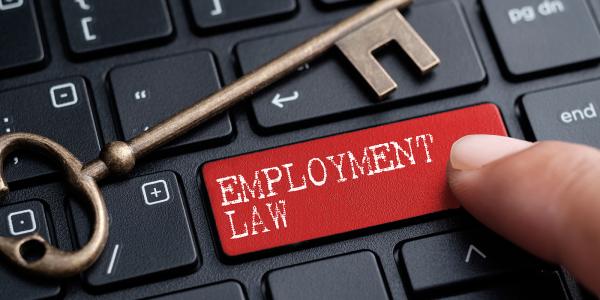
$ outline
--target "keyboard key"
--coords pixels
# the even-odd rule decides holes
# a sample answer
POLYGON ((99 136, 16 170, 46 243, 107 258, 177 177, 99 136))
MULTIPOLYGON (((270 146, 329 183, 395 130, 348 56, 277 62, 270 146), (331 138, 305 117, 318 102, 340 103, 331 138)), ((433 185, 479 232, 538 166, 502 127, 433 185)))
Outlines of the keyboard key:
POLYGON ((207 300, 219 300, 223 299, 238 300, 242 300, 246 299, 241 285, 233 281, 228 281, 222 283, 211 285, 204 287, 189 290, 167 295, 158 297, 152 299, 175 300, 198 299, 207 300))
POLYGON ((491 103, 319 139, 206 163, 202 171, 223 252, 230 257, 288 245, 456 208, 458 204, 448 191, 445 177, 447 161, 451 145, 455 140, 467 134, 480 133, 507 135, 499 111, 491 103), (327 220, 319 223, 313 220, 327 220))
MULTIPOLYGON (((115 99, 124 138, 130 139, 212 93, 220 89, 219 79, 212 55, 207 51, 200 52, 171 57, 118 68, 110 72, 110 80, 115 99)), ((194 132, 171 144, 173 146, 191 145, 197 143, 215 142, 229 137, 233 131, 229 115, 224 115, 205 124, 194 132)))
POLYGON ((596 60, 600 58, 600 35, 590 12, 584 0, 482 0, 483 7, 508 71, 512 76, 522 76, 596 60))
MULTIPOLYGON (((105 250, 99 259, 84 275, 86 282, 93 287, 114 287, 127 282, 160 273, 179 271, 192 268, 197 264, 198 258, 185 209, 181 192, 175 174, 171 172, 161 172, 145 176, 137 177, 103 187, 102 192, 108 209, 110 221, 109 237, 105 250)), ((74 220, 76 234, 79 244, 85 243, 89 238, 90 223, 83 207, 77 201, 70 201, 74 220)))
POLYGON ((285 299, 289 300, 298 299, 342 299, 346 300, 355 299, 389 299, 385 283, 379 268, 377 259, 372 252, 363 251, 357 253, 335 257, 294 266, 269 272, 265 277, 270 299, 285 299))
POLYGON ((428 237, 407 242, 402 245, 400 252, 413 291, 418 293, 427 290, 446 288, 458 284, 462 284, 493 277, 534 266, 537 261, 532 257, 508 242, 489 232, 481 230, 473 230, 471 231, 462 231, 428 237))
POLYGON ((197 27, 201 30, 205 30, 228 26, 241 23, 245 23, 249 21, 256 21, 288 15, 295 11, 297 6, 296 0, 257 0, 249 1, 227 0, 189 0, 191 4, 193 18, 197 27))
MULTIPOLYGON (((475 85, 483 82, 486 75, 458 4, 449 0, 431 4, 413 6, 406 14, 408 20, 429 44, 441 59, 442 63, 427 77, 418 76, 401 54, 402 50, 393 48, 378 56, 385 68, 398 83, 399 87, 385 102, 374 102, 374 96, 368 91, 358 74, 338 51, 331 51, 316 61, 301 68, 295 76, 288 78, 259 94, 251 105, 259 126, 264 130, 288 128, 290 124, 328 117, 342 113, 365 111, 374 106, 405 103, 411 98, 449 91, 457 88, 475 85)), ((247 73, 312 35, 320 32, 324 28, 317 28, 240 43, 236 49, 243 72, 247 73)))
MULTIPOLYGON (((51 241, 48 225, 42 203, 36 199, 7 206, 0 207, 0 235, 7 237, 13 236, 18 237, 31 234, 38 233, 47 240, 51 241)), ((2 260, 0 264, 0 298, 5 299, 36 299, 52 297, 58 295, 60 291, 60 286, 55 282, 46 278, 41 279, 25 275, 21 273, 9 266, 7 260, 2 260)))
POLYGON ((597 96, 600 92, 600 81, 594 81, 528 94, 523 97, 522 103, 524 112, 527 117, 536 140, 560 140, 585 144, 600 148, 600 101, 597 96))
POLYGON ((170 36, 174 32, 171 22, 167 5, 165 0, 130 0, 126 1, 118 0, 61 0, 60 4, 71 51, 77 54, 81 54, 153 41, 170 36))
MULTIPOLYGON (((96 158, 100 150, 100 143, 85 82, 80 76, 65 79, 42 83, 0 93, 0 134, 15 132, 28 132, 43 135, 61 144, 83 162, 96 158)), ((6 166, 6 174, 9 181, 21 180, 41 175, 49 174, 53 170, 47 165, 48 160, 35 158, 23 152, 18 152, 15 157, 11 157, 6 166)))
POLYGON ((546 273, 512 283, 484 290, 476 291, 452 297, 442 298, 448 300, 456 300, 501 299, 541 299, 556 300, 569 299, 562 285, 558 274, 553 272, 554 273, 546 273))
POLYGON ((45 57, 42 40, 37 18, 36 8, 32 0, 0 0, 0 41, 2 45, 0 48, 0 71, 4 71, 37 64, 43 61, 45 57))

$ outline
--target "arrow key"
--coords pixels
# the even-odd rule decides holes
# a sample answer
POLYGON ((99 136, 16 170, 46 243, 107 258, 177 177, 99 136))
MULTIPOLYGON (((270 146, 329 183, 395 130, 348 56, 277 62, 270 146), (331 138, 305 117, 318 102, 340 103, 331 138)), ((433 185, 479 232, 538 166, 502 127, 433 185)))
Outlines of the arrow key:
POLYGON ((402 244, 399 249, 400 255, 414 293, 428 293, 446 289, 451 286, 470 284, 476 281, 486 280, 525 269, 531 268, 541 263, 520 249, 492 233, 484 230, 469 230, 437 235, 410 241, 402 244))

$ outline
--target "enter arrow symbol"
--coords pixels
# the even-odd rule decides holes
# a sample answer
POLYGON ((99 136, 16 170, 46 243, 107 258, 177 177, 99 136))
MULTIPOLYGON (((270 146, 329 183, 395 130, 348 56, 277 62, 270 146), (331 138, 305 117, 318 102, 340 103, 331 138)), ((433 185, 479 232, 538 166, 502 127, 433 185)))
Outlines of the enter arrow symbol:
POLYGON ((469 245, 469 246, 467 255, 465 259, 465 262, 468 263, 470 262, 470 259, 473 252, 474 252, 480 256, 484 259, 488 258, 487 257, 484 253, 473 245, 469 245))
POLYGON ((280 108, 282 108, 284 107, 283 103, 288 102, 294 101, 298 99, 299 98, 299 94, 298 91, 294 91, 292 96, 285 97, 281 97, 281 96, 278 92, 272 100, 271 103, 280 108))

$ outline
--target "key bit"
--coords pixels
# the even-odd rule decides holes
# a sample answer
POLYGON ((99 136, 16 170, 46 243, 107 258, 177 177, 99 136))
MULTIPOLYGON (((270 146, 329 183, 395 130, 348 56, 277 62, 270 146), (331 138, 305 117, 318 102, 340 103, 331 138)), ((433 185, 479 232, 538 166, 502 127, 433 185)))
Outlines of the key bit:
POLYGON ((397 88, 397 84, 374 57, 372 52, 392 41, 397 42, 419 69, 423 75, 429 72, 440 63, 440 60, 434 52, 397 10, 392 10, 372 21, 343 38, 335 43, 338 47, 349 60, 376 93, 379 99, 383 99, 397 88))

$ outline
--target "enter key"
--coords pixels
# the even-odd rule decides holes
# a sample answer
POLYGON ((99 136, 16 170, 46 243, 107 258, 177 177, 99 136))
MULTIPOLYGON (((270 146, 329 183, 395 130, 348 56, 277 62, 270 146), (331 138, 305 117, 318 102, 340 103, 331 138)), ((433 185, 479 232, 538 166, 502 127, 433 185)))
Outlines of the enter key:
POLYGON ((597 95, 600 94, 600 81, 592 81, 528 94, 523 97, 522 105, 524 113, 529 120, 533 135, 536 140, 559 140, 584 144, 600 148, 600 100, 597 95))

